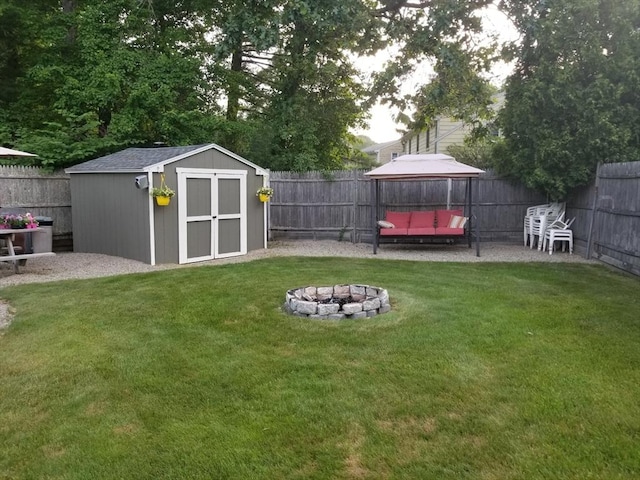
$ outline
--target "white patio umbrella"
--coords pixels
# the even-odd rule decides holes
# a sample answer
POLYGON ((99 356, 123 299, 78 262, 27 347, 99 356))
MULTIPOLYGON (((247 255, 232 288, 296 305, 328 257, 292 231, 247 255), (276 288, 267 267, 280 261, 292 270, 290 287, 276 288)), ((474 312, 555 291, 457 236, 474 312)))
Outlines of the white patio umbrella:
POLYGON ((0 147, 0 157, 12 157, 16 156, 27 157, 33 157, 37 156, 37 155, 17 150, 15 150, 3 147, 0 147))

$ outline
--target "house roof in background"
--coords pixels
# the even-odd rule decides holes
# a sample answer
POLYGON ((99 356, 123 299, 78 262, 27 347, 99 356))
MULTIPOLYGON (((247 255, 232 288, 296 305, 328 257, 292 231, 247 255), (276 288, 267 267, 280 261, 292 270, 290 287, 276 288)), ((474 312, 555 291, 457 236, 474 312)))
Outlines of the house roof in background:
POLYGON ((399 180, 404 179, 439 178, 463 178, 476 177, 485 171, 456 161, 455 158, 444 154, 413 154, 400 156, 389 162, 364 174, 370 178, 375 179, 399 180))
POLYGON ((200 145, 169 147, 130 148, 73 166, 65 170, 68 173, 113 173, 162 171, 165 165, 211 149, 217 150, 257 170, 258 175, 266 175, 267 171, 232 152, 231 152, 215 144, 204 144, 200 145))
POLYGON ((401 138, 398 138, 397 140, 381 143, 374 144, 367 147, 363 148, 360 150, 364 153, 374 154, 386 147, 390 146, 394 144, 400 144, 401 142, 401 138))

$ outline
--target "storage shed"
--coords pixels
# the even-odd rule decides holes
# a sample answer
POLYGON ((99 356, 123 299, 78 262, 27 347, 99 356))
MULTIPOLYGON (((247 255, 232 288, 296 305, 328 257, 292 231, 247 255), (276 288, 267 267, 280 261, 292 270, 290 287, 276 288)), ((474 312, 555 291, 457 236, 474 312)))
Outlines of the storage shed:
POLYGON ((246 254, 249 251, 267 247, 267 206, 256 197, 257 189, 268 184, 268 171, 215 144, 191 146, 146 148, 131 148, 74 166, 66 170, 71 180, 73 240, 75 252, 99 253, 138 260, 152 265, 166 263, 187 263, 246 254), (160 186, 163 176, 167 185, 176 192, 168 206, 158 206, 150 195, 151 188, 160 186))

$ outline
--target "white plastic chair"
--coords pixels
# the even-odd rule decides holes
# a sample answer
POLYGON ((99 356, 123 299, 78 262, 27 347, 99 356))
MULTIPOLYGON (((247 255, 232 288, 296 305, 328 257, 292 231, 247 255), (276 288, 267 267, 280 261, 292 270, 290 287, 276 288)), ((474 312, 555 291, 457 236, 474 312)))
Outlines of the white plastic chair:
POLYGON ((534 248, 536 245, 538 250, 541 250, 545 232, 549 224, 559 218, 551 208, 546 208, 537 211, 535 215, 530 218, 530 248, 534 248), (535 241, 537 236, 537 242, 535 241))
POLYGON ((546 208, 550 207, 550 204, 544 204, 542 205, 538 205, 527 208, 526 213, 524 218, 523 229, 523 236, 524 246, 526 247, 529 241, 534 240, 531 236, 531 219, 542 212, 546 208))
POLYGON ((570 227, 574 223, 575 217, 566 222, 559 219, 550 224, 546 230, 544 235, 543 248, 543 252, 548 246, 549 254, 552 255, 554 248, 555 241, 562 241, 562 251, 565 252, 565 242, 567 242, 569 246, 569 253, 573 254, 573 233, 570 227))
POLYGON ((545 232, 548 226, 556 220, 561 220, 564 218, 565 210, 565 202, 561 203, 553 203, 544 208, 538 209, 530 219, 530 248, 533 248, 536 238, 534 237, 538 237, 537 245, 538 251, 543 250, 543 241, 545 232))

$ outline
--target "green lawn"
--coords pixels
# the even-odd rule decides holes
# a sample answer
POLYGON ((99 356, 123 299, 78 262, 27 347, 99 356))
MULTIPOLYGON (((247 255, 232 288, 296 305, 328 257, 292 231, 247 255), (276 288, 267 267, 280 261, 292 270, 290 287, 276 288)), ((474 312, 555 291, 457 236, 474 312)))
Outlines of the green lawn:
POLYGON ((277 258, 238 264, 192 268, 90 280, 8 287, 0 293, 17 311, 13 324, 0 335, 0 479, 515 479, 640 479, 640 281, 597 266, 569 264, 461 264, 341 259, 277 258), (297 286, 364 283, 388 288, 393 312, 371 319, 328 322, 285 316, 280 311, 286 290, 297 286))

